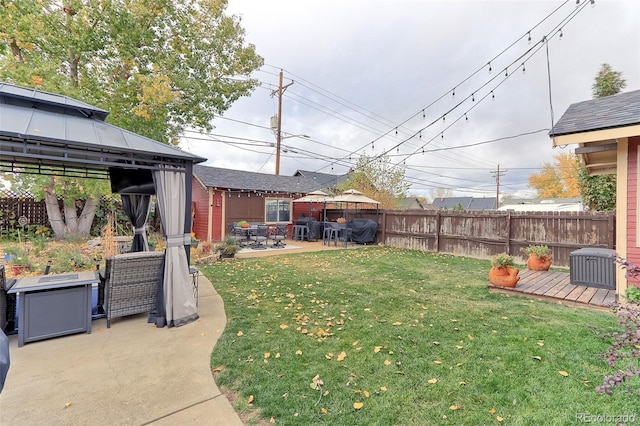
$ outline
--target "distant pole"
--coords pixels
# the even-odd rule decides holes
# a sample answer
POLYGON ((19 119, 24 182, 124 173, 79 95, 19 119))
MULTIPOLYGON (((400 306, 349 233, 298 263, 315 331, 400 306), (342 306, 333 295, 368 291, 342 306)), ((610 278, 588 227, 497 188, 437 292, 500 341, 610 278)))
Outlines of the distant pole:
POLYGON ((276 137, 277 140, 276 145, 276 154, 275 175, 279 175, 280 167, 281 138, 281 124, 282 104, 283 82, 283 71, 281 70, 279 74, 278 100, 277 132, 276 137))
POLYGON ((508 171, 504 170, 502 171, 500 170, 500 166, 498 163, 497 168, 497 170, 491 172, 492 176, 495 177, 496 183, 496 209, 498 209, 500 205, 499 195, 500 193, 500 176, 504 175, 508 171))
POLYGON ((272 97, 276 95, 278 96, 278 110, 277 117, 276 140, 277 138, 276 147, 276 156, 275 175, 279 175, 280 167, 281 138, 281 128, 282 120, 281 122, 282 110, 282 96, 286 89, 294 83, 293 81, 285 86, 283 86, 283 71, 281 70, 279 74, 279 85, 277 90, 272 91, 271 96, 272 97))

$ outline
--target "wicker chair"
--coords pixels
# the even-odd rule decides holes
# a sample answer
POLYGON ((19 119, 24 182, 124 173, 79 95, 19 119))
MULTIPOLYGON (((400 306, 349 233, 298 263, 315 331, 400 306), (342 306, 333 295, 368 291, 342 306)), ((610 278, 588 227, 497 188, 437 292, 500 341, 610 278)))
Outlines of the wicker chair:
POLYGON ((13 331, 15 324, 15 320, 16 298, 15 294, 7 294, 8 291, 16 281, 15 279, 11 279, 7 280, 5 274, 5 266, 0 264, 0 330, 7 331, 13 331))
POLYGON ((132 252, 107 258, 104 272, 100 273, 100 281, 98 300, 99 309, 102 305, 106 314, 108 329, 113 318, 154 311, 156 307, 156 296, 158 288, 164 278, 164 253, 158 252, 132 252))

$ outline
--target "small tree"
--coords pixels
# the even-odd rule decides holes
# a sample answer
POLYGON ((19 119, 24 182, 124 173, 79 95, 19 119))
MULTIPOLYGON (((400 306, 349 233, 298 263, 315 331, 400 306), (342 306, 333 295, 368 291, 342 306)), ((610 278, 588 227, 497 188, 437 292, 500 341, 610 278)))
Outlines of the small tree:
POLYGON ((352 188, 360 191, 367 196, 380 202, 380 208, 387 209, 397 209, 401 200, 406 197, 407 192, 410 186, 404 181, 405 169, 401 167, 390 164, 390 158, 385 156, 377 158, 374 158, 364 155, 359 158, 353 171, 349 174, 349 178, 337 185, 337 189, 341 191, 347 190, 352 188))
POLYGON ((555 164, 545 163, 539 174, 533 174, 528 178, 529 186, 536 190, 539 198, 576 197, 580 194, 578 175, 580 167, 578 158, 574 153, 566 152, 555 156, 555 164))

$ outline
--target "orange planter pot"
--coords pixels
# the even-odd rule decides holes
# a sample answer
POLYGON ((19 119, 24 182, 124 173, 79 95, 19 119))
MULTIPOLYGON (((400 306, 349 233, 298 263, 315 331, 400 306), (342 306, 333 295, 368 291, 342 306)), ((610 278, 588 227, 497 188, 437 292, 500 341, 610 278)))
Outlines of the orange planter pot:
POLYGON ((501 268, 492 267, 489 273, 489 279, 491 283, 497 286, 509 287, 511 288, 516 287, 517 283, 519 280, 519 269, 515 268, 507 267, 499 267, 501 268))
POLYGON ((552 263, 551 258, 542 258, 532 253, 527 260, 527 265, 528 269, 538 271, 548 271, 552 263))

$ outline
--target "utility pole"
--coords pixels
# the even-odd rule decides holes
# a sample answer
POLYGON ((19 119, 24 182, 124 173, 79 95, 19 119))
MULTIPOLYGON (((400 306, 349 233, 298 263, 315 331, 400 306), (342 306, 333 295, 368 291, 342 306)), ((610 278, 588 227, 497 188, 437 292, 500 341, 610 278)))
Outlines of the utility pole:
POLYGON ((499 208, 500 204, 499 198, 500 190, 500 177, 507 173, 507 170, 500 170, 500 166, 498 163, 497 168, 497 170, 493 171, 490 172, 495 179, 496 183, 496 209, 499 208))
POLYGON ((281 70, 279 74, 279 84, 277 92, 274 90, 271 94, 272 97, 277 94, 278 98, 277 128, 276 131, 276 154, 275 175, 279 175, 280 163, 281 141, 281 130, 282 100, 282 96, 285 90, 294 83, 293 81, 285 86, 283 86, 283 71, 281 70))

